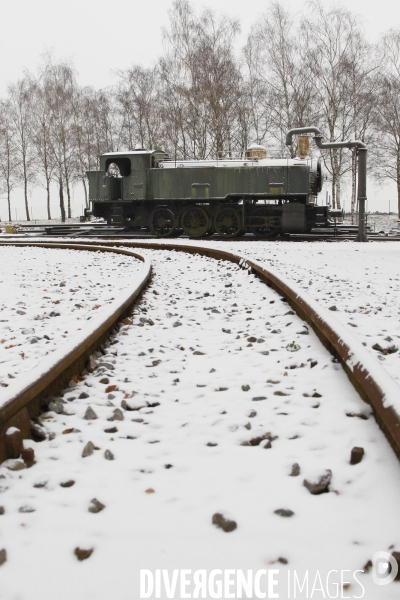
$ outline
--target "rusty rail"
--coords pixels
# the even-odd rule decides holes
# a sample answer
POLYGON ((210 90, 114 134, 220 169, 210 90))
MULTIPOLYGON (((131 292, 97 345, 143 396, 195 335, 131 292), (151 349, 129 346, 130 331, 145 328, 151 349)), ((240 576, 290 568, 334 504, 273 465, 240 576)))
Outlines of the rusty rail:
MULTIPOLYGON (((372 408, 375 417, 400 461, 400 416, 392 406, 396 399, 400 397, 400 387, 381 366, 350 333, 347 329, 335 320, 325 308, 319 306, 317 302, 305 295, 300 296, 297 289, 291 285, 290 281, 267 269, 257 262, 230 252, 205 246, 182 244, 164 241, 156 242, 108 242, 102 241, 102 248, 120 246, 184 252, 225 260, 247 267, 265 283, 285 298, 298 315, 311 326, 323 344, 341 363, 351 382, 361 396, 372 408)), ((61 247, 82 246, 77 244, 67 244, 61 247)), ((89 247, 93 244, 89 241, 84 244, 89 247)), ((46 244, 45 247, 56 247, 56 245, 46 244)), ((22 245, 37 245, 31 243, 22 245)), ((0 420, 2 415, 0 408, 0 420)))
POLYGON ((2 399, 4 403, 0 408, 0 462, 8 458, 5 440, 5 434, 8 428, 12 426, 17 427, 25 438, 30 437, 31 425, 31 419, 47 409, 46 398, 57 394, 65 387, 72 376, 82 372, 90 355, 107 339, 109 333, 121 318, 129 311, 149 280, 151 273, 151 264, 138 254, 130 250, 96 245, 40 243, 27 242, 25 243, 11 243, 17 246, 40 246, 38 247, 111 252, 131 256, 143 261, 144 265, 134 282, 122 295, 122 299, 116 307, 115 302, 109 307, 108 314, 101 320, 101 314, 92 325, 82 330, 76 342, 67 342, 64 348, 50 354, 28 373, 29 380, 24 379, 22 383, 17 382, 2 392, 2 399))

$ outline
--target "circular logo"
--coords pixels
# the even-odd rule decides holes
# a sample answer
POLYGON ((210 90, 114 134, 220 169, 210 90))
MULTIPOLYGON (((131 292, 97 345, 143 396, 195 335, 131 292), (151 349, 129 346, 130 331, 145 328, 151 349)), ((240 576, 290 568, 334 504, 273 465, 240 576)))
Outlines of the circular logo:
POLYGON ((397 562, 393 556, 389 553, 384 551, 380 551, 375 553, 372 559, 373 567, 372 575, 374 583, 381 586, 383 585, 387 585, 392 582, 396 578, 398 571, 398 566, 397 562))

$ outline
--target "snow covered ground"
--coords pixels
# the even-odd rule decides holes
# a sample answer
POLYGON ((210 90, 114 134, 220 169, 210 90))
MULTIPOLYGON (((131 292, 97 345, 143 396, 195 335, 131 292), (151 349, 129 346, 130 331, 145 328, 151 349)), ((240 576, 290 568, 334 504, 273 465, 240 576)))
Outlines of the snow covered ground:
POLYGON ((14 247, 0 246, 1 271, 0 276, 0 386, 6 387, 21 374, 25 373, 34 367, 44 355, 48 354, 73 337, 76 330, 81 330, 92 317, 101 313, 103 309, 118 297, 118 292, 126 286, 126 281, 137 273, 142 264, 139 260, 111 253, 54 249, 14 247))
MULTIPOLYGON (((400 582, 378 587, 370 573, 358 573, 377 551, 400 551, 399 464, 379 428, 343 372, 313 334, 278 295, 238 266, 200 256, 139 250, 155 262, 153 282, 135 310, 131 325, 124 325, 103 352, 92 358, 92 371, 78 384, 72 382, 41 422, 49 438, 42 443, 24 442, 35 450, 36 465, 18 471, 22 461, 8 461, 0 467, 0 551, 4 548, 7 560, 0 566, 0 597, 7 600, 140 599, 140 569, 166 569, 171 579, 174 569, 206 570, 208 575, 215 569, 249 569, 262 574, 261 587, 267 596, 256 595, 256 589, 247 597, 398 599, 400 582), (329 480, 329 493, 311 494, 303 481, 315 482, 322 476, 329 480), (366 449, 362 463, 349 465, 351 449, 356 446, 366 449), (277 582, 271 594, 265 586, 268 578, 277 582), (301 592, 295 581, 308 582, 301 592)), ((398 336, 398 289, 399 265, 397 244, 294 244, 268 243, 220 244, 257 259, 296 279, 323 304, 338 307, 334 314, 370 346, 376 340, 398 336)), ((371 349, 394 374, 398 353, 385 355, 371 349)), ((170 596, 161 585, 161 594, 142 597, 191 598, 180 589, 170 596)), ((205 598, 233 598, 225 591, 225 595, 198 595, 205 598)))

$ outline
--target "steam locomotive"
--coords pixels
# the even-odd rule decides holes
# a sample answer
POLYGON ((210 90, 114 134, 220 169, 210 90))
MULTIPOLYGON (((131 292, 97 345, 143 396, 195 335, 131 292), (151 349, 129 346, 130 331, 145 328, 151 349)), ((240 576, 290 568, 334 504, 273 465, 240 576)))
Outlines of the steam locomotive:
POLYGON ((100 156, 100 170, 87 172, 89 183, 89 196, 94 216, 104 218, 110 226, 123 226, 126 230, 149 231, 161 238, 174 237, 183 233, 193 238, 216 234, 226 237, 234 237, 250 231, 258 237, 269 238, 285 232, 305 232, 317 227, 328 226, 328 206, 317 206, 317 195, 321 191, 323 179, 320 160, 307 158, 282 159, 268 158, 265 147, 253 144, 240 159, 228 158, 213 160, 171 160, 167 154, 161 150, 136 149, 132 151, 107 153, 100 156))

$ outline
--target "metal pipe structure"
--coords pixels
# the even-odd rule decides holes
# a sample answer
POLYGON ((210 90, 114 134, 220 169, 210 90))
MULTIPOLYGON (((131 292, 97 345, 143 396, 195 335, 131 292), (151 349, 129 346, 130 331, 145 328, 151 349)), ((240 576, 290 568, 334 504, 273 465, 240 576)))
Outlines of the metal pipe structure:
POLYGON ((286 145, 292 145, 293 135, 309 133, 314 133, 314 139, 317 146, 320 149, 356 148, 358 159, 358 184, 357 197, 359 205, 359 226, 356 241, 361 242, 368 242, 365 230, 365 203, 367 198, 366 194, 367 168, 367 148, 363 141, 355 140, 350 140, 346 142, 323 142, 323 136, 317 127, 311 126, 312 127, 296 128, 289 130, 286 136, 286 145))

